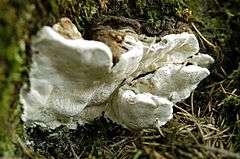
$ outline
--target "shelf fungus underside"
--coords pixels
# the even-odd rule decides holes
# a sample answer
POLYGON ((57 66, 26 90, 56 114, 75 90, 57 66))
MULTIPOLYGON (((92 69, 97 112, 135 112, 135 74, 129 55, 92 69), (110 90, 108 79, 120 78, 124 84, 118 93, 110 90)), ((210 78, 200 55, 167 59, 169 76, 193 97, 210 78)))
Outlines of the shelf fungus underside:
POLYGON ((92 40, 85 40, 69 20, 63 19, 64 24, 58 23, 52 27, 46 26, 42 28, 32 40, 32 48, 33 54, 31 68, 29 75, 30 85, 24 85, 20 94, 20 100, 23 106, 24 110, 22 118, 27 124, 36 124, 51 128, 55 128, 61 125, 65 125, 71 128, 76 128, 77 124, 82 124, 90 122, 103 113, 112 120, 130 129, 139 129, 157 127, 164 125, 173 117, 173 105, 189 97, 192 91, 196 88, 200 81, 207 77, 210 73, 206 67, 210 64, 214 62, 213 58, 206 54, 199 53, 199 44, 194 34, 185 33, 177 34, 172 34, 162 37, 160 42, 156 42, 155 38, 137 34, 133 31, 129 31, 128 29, 108 30, 111 34, 116 34, 116 39, 112 38, 112 44, 117 41, 116 45, 108 45, 104 42, 92 40))

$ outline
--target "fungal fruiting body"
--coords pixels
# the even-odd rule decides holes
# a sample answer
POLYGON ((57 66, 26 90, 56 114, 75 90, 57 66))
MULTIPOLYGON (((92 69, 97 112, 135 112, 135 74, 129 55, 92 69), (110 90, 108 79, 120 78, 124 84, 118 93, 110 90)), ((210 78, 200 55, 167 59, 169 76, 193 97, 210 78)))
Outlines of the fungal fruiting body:
POLYGON ((163 125, 173 117, 173 105, 177 102, 181 101, 189 97, 191 92, 196 88, 200 81, 207 77, 210 73, 206 67, 214 61, 212 57, 208 55, 198 53, 199 49, 198 42, 194 34, 185 33, 165 35, 160 42, 143 42, 136 33, 129 33, 124 30, 117 30, 122 36, 120 53, 114 56, 114 48, 109 46, 102 42, 91 40, 84 40, 69 19, 64 19, 61 21, 67 25, 58 24, 53 27, 44 26, 32 40, 32 48, 33 54, 31 68, 29 75, 30 87, 26 85, 21 89, 20 100, 23 106, 24 110, 22 118, 27 124, 37 124, 51 128, 55 128, 61 125, 65 125, 71 128, 76 128, 77 124, 83 124, 91 121, 98 116, 105 112, 106 116, 118 123, 130 129, 136 129, 149 128, 163 125), (115 57, 117 57, 116 63, 113 63, 115 57), (186 61, 191 64, 185 65, 186 61))

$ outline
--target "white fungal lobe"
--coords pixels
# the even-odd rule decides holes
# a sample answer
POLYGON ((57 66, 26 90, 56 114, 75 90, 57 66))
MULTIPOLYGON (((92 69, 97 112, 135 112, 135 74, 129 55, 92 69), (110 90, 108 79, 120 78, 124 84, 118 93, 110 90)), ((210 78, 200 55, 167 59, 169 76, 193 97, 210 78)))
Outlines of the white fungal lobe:
POLYGON ((101 41, 88 40, 84 40, 71 21, 65 18, 51 28, 47 26, 43 27, 33 39, 32 44, 33 54, 31 68, 29 75, 30 79, 30 89, 26 85, 21 89, 20 100, 23 105, 24 110, 22 118, 27 124, 38 124, 52 128, 55 128, 61 125, 66 125, 70 128, 76 128, 77 123, 82 124, 92 121, 96 117, 101 115, 103 111, 109 118, 130 129, 140 129, 163 125, 173 117, 173 105, 177 102, 181 101, 189 97, 191 92, 196 88, 200 81, 207 77, 209 73, 207 66, 215 61, 208 55, 198 53, 199 49, 198 41, 194 35, 187 33, 166 35, 158 44, 154 41, 147 43, 140 40, 143 35, 138 35, 134 33, 130 33, 118 30, 125 34, 122 46, 126 52, 117 55, 117 63, 113 65, 113 58, 112 49, 101 41), (186 62, 191 64, 186 66, 186 62))

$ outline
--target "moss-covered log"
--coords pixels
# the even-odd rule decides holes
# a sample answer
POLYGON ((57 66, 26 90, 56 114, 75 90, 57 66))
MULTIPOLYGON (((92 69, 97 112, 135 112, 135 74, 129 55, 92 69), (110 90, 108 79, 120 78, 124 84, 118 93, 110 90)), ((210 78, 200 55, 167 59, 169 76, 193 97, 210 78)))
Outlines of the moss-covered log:
POLYGON ((0 156, 11 157, 24 157, 35 158, 43 156, 47 158, 74 158, 78 157, 101 158, 159 158, 163 157, 170 158, 239 158, 239 150, 240 140, 239 131, 240 127, 239 110, 240 91, 239 84, 240 34, 240 0, 225 1, 221 0, 194 0, 105 0, 53 0, 49 1, 41 0, 34 1, 8 0, 0 0, 0 7, 0 156), (76 130, 69 130, 64 127, 49 131, 42 128, 24 129, 20 118, 21 114, 21 106, 18 100, 19 90, 23 82, 27 82, 28 67, 31 62, 30 39, 42 25, 53 25, 61 17, 67 17, 71 19, 85 38, 90 38, 89 30, 97 24, 107 20, 110 25, 121 25, 121 16, 139 21, 141 25, 138 33, 160 37, 166 34, 192 30, 198 36, 202 52, 210 54, 215 57, 216 63, 211 67, 212 75, 202 83, 189 100, 183 103, 179 103, 175 110, 176 114, 171 122, 162 128, 161 132, 154 130, 132 133, 103 118, 96 119, 91 125, 80 127, 76 130), (31 141, 31 146, 26 145, 26 140, 31 141))

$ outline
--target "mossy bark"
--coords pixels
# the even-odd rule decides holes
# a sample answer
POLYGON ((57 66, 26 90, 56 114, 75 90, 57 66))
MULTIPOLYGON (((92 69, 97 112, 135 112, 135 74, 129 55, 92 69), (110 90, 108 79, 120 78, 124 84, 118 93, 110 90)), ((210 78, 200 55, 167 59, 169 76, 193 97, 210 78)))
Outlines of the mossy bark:
MULTIPOLYGON (((68 17, 75 23, 81 33, 87 38, 89 33, 87 30, 99 21, 103 17, 113 16, 120 17, 124 17, 138 20, 142 26, 139 32, 152 36, 161 36, 170 33, 176 33, 190 29, 197 34, 192 26, 193 23, 198 27, 203 36, 210 41, 213 45, 210 44, 199 37, 202 52, 209 53, 215 57, 217 63, 213 67, 212 75, 206 82, 214 83, 228 79, 227 77, 235 68, 235 76, 229 76, 230 80, 234 80, 231 90, 238 89, 234 92, 239 95, 239 76, 236 72, 240 72, 237 68, 240 57, 240 48, 238 44, 240 40, 239 34, 240 30, 239 22, 240 14, 238 10, 240 6, 239 0, 231 0, 226 2, 221 0, 210 1, 194 0, 125 0, 121 1, 115 0, 53 0, 49 1, 41 0, 35 1, 1 0, 0 3, 0 82, 0 156, 19 156, 26 155, 33 158, 34 154, 29 154, 25 146, 22 145, 21 139, 23 140, 25 133, 20 119, 21 111, 21 106, 18 101, 18 96, 21 85, 27 81, 27 74, 31 60, 31 54, 29 44, 32 35, 43 25, 52 25, 61 17, 68 17), (224 73, 217 73, 225 69, 224 73), (215 46, 220 49, 212 48, 215 46)), ((233 105, 234 101, 239 101, 239 96, 232 98, 224 96, 219 99, 224 101, 226 106, 233 105)), ((138 150, 135 155, 139 155, 144 150, 138 150)), ((224 108, 223 111, 228 110, 224 108)))

